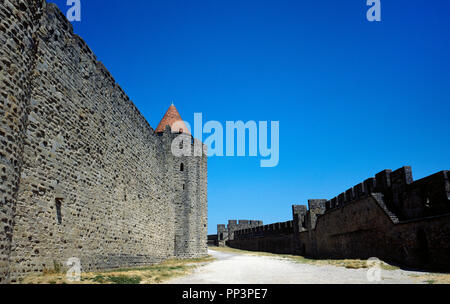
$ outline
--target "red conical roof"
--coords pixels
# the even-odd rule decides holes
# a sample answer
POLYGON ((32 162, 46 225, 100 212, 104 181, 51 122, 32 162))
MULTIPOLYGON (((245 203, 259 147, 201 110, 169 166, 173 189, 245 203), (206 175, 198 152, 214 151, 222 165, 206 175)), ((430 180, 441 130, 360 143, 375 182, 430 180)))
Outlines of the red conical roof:
POLYGON ((159 124, 156 130, 157 134, 165 131, 166 126, 170 126, 172 133, 183 133, 190 134, 190 133, 184 122, 181 117, 178 111, 174 105, 171 105, 159 124))

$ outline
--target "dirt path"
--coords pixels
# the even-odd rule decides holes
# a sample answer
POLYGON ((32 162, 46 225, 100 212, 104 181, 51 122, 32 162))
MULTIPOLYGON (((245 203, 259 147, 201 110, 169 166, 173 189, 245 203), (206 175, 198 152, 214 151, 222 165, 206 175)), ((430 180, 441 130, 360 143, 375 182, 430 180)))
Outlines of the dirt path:
POLYGON ((320 266, 300 263, 296 263, 287 259, 262 256, 256 256, 237 253, 228 253, 210 250, 210 254, 217 259, 216 260, 204 266, 199 268, 192 274, 185 277, 174 279, 166 283, 171 284, 310 284, 314 283, 321 284, 329 284, 334 283, 338 284, 351 283, 360 284, 379 283, 383 284, 414 283, 419 283, 421 281, 411 276, 421 274, 402 270, 381 270, 382 281, 378 282, 369 282, 367 278, 367 269, 347 269, 342 267, 330 266, 320 266))

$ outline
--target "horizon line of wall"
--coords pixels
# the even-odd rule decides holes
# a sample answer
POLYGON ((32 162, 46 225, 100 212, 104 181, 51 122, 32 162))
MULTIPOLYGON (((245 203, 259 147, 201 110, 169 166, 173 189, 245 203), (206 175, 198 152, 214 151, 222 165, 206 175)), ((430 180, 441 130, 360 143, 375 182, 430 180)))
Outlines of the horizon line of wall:
POLYGON ((303 205, 292 205, 293 221, 243 229, 233 232, 233 238, 226 241, 227 246, 239 249, 284 254, 296 254, 312 258, 327 259, 366 259, 375 257, 394 264, 433 270, 450 270, 450 187, 450 171, 442 171, 416 181, 412 177, 411 167, 403 167, 395 171, 386 170, 348 190, 344 193, 330 200, 322 199, 308 200, 308 207, 303 205))
MULTIPOLYGON (((299 222, 305 230, 314 229, 316 220, 314 217, 310 218, 308 223, 307 212, 317 217, 341 208, 347 204, 366 197, 373 193, 382 193, 388 201, 386 205, 387 209, 386 212, 391 216, 393 221, 398 223, 402 221, 442 214, 445 212, 450 212, 450 206, 448 202, 450 199, 450 171, 446 170, 441 171, 416 181, 413 180, 412 171, 410 166, 405 166, 394 171, 387 169, 380 172, 373 178, 369 178, 335 197, 329 200, 325 199, 309 199, 307 205, 292 205, 292 210, 294 219, 289 221, 263 225, 237 230, 234 233, 241 234, 248 232, 273 231, 289 229, 291 223, 295 222, 296 214, 299 218, 299 222), (411 198, 404 194, 409 192, 420 196, 425 204, 418 202, 417 197, 411 198)), ((235 220, 230 221, 235 224, 235 220)), ((226 225, 218 225, 219 226, 224 227, 226 225)))

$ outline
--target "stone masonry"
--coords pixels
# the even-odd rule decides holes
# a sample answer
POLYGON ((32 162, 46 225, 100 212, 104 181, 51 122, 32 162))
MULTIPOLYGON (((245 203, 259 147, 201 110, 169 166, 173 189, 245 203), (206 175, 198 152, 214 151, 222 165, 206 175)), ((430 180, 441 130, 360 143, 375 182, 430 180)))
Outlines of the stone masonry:
POLYGON ((0 0, 0 177, 0 283, 17 282, 28 274, 52 269, 58 265, 64 265, 70 257, 80 258, 83 271, 152 264, 173 257, 197 257, 207 255, 207 157, 203 152, 198 157, 175 157, 171 152, 171 145, 178 132, 163 124, 163 130, 156 133, 82 39, 73 33, 72 26, 56 6, 41 0, 0 0))
POLYGON ((257 220, 228 220, 228 227, 223 224, 219 224, 217 227, 217 246, 225 246, 226 242, 234 239, 234 232, 236 231, 262 226, 264 222, 257 220))
POLYGON ((404 266, 441 271, 450 271, 450 171, 442 171, 414 182, 411 167, 404 167, 395 171, 385 170, 370 178, 330 200, 308 200, 308 207, 301 205, 293 205, 293 221, 234 231, 234 238, 226 242, 231 247, 249 250, 296 254, 319 259, 367 259, 373 257, 404 266))

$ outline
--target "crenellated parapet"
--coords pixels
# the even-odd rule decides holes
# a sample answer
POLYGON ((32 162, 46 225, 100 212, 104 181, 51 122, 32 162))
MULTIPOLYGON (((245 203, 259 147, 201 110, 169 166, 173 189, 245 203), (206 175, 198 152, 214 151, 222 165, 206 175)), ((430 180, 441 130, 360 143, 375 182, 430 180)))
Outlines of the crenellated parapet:
POLYGON ((299 232, 306 231, 307 229, 307 217, 308 211, 306 206, 302 205, 293 205, 292 208, 293 219, 294 229, 295 232, 299 232))
POLYGON ((288 235, 294 232, 294 221, 283 222, 275 223, 267 225, 244 229, 234 231, 234 240, 241 240, 261 237, 265 237, 273 235, 279 235, 284 234, 288 235))
POLYGON ((226 242, 235 238, 235 232, 243 230, 262 226, 264 222, 257 220, 229 220, 227 226, 223 224, 219 224, 217 227, 218 243, 220 246, 224 246, 226 242))
POLYGON ((389 170, 384 170, 377 174, 374 178, 370 178, 340 194, 336 197, 326 202, 326 212, 342 207, 348 204, 367 197, 374 193, 382 193, 385 204, 388 210, 396 215, 399 219, 404 220, 450 213, 450 194, 449 171, 442 171, 430 176, 417 181, 413 180, 411 167, 403 167, 395 171, 389 170))
POLYGON ((449 255, 450 251, 450 198, 449 171, 442 171, 414 182, 411 167, 403 167, 395 171, 385 170, 329 200, 323 199, 308 199, 308 205, 292 205, 293 221, 277 223, 234 231, 234 238, 226 242, 230 247, 247 250, 289 254, 297 254, 313 258, 330 259, 368 259, 373 257, 403 265, 441 271, 450 269, 449 255))
POLYGON ((308 209, 303 205, 293 205, 293 220, 299 232, 310 230, 315 228, 316 221, 318 217, 329 212, 342 208, 351 203, 355 203, 374 194, 382 195, 383 200, 382 207, 389 216, 395 221, 419 218, 450 213, 450 196, 449 171, 442 171, 414 182, 411 167, 403 167, 395 171, 389 170, 384 170, 375 175, 375 177, 367 179, 335 197, 329 200, 320 199, 308 200, 308 209))

